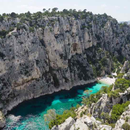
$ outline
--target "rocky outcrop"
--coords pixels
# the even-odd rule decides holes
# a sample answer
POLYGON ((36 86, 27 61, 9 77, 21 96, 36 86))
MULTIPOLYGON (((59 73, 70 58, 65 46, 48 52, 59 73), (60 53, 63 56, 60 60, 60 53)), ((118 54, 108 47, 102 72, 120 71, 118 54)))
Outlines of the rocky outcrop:
POLYGON ((71 126, 70 130, 78 130, 76 129, 81 130, 89 130, 89 128, 81 119, 77 119, 75 123, 71 126))
POLYGON ((125 62, 120 72, 121 73, 125 73, 129 70, 130 66, 130 65, 129 61, 125 61, 125 62))
POLYGON ((25 20, 18 18, 6 18, 0 22, 0 86, 0 110, 5 114, 15 106, 24 101, 30 99, 38 97, 42 95, 49 94, 64 89, 68 90, 75 86, 95 82, 97 75, 103 75, 111 72, 112 68, 112 56, 119 57, 126 57, 129 61, 130 57, 130 51, 129 40, 130 28, 128 25, 122 26, 114 19, 106 15, 94 15, 89 12, 87 17, 83 19, 72 17, 67 16, 63 17, 59 16, 55 17, 44 17, 36 18, 29 20, 25 20), (1 36, 3 30, 6 30, 7 35, 1 36), (13 30, 9 31, 11 27, 13 30))
POLYGON ((2 112, 0 110, 0 129, 4 127, 6 122, 5 119, 5 118, 2 112))
MULTIPOLYGON (((49 94, 64 89, 68 90, 74 86, 81 85, 94 82, 96 81, 96 77, 93 72, 93 68, 92 63, 98 69, 100 66, 99 60, 103 58, 106 54, 105 48, 99 52, 99 47, 96 46, 99 40, 95 36, 91 31, 100 33, 101 30, 97 31, 98 29, 98 25, 96 28, 96 24, 93 24, 93 28, 89 30, 87 28, 83 28, 83 24, 87 25, 87 20, 83 19, 82 20, 78 19, 78 20, 73 17, 53 17, 51 18, 48 17, 44 18, 39 18, 38 23, 39 27, 35 28, 33 32, 28 29, 32 26, 27 22, 19 23, 21 19, 15 18, 11 20, 7 19, 3 20, 0 24, 0 31, 4 30, 8 31, 10 27, 16 26, 13 31, 9 32, 5 37, 0 38, 0 109, 5 114, 15 106, 24 101, 30 99, 38 97, 42 95, 49 94), (94 60, 89 63, 89 62, 92 58, 94 60), (17 25, 22 24, 20 27, 17 25)), ((106 55, 106 61, 108 62, 104 66, 103 72, 110 73, 112 68, 112 64, 111 57, 109 58, 106 55)), ((108 20, 105 27, 108 28, 108 21, 110 24, 113 20, 108 20)), ((103 35, 99 37, 104 37, 103 35)), ((86 19, 90 19, 89 17, 86 19)), ((102 32, 104 32, 102 28, 102 32)))
POLYGON ((111 97, 110 98, 107 94, 103 94, 101 98, 99 99, 97 103, 93 104, 92 105, 90 109, 90 113, 96 118, 96 117, 100 117, 100 116, 102 112, 106 113, 110 113, 113 106, 113 105, 122 103, 126 103, 125 102, 130 100, 130 87, 123 93, 119 93, 119 96, 117 98, 111 97))
POLYGON ((122 114, 119 120, 116 122, 115 127, 113 130, 122 130, 122 126, 126 121, 130 126, 130 105, 129 105, 127 110, 124 112, 122 114))
POLYGON ((80 118, 75 121, 74 120, 74 119, 70 117, 68 119, 67 118, 65 122, 58 126, 54 126, 51 130, 78 130, 76 129, 81 130, 91 130, 89 129, 98 130, 105 130, 103 129, 108 130, 112 130, 112 127, 107 125, 103 125, 100 121, 96 120, 93 116, 91 117, 84 115, 84 116, 80 118))
POLYGON ((94 117, 99 117, 102 112, 109 113, 110 112, 113 105, 110 101, 110 99, 109 99, 107 94, 103 94, 101 98, 100 98, 96 104, 92 104, 91 108, 90 109, 91 112, 94 117))
POLYGON ((69 117, 69 118, 65 120, 66 121, 57 127, 58 126, 54 126, 51 130, 69 130, 71 127, 75 122, 75 120, 71 117, 69 117))

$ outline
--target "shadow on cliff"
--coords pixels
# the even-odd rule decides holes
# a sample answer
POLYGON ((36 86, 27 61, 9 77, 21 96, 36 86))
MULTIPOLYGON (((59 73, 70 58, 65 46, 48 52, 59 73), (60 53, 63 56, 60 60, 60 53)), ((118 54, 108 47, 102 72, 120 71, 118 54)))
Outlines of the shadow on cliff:
MULTIPOLYGON (((95 84, 90 84, 88 85, 78 86, 74 87, 70 90, 69 91, 65 90, 63 90, 59 92, 54 93, 50 95, 45 95, 35 99, 30 99, 32 100, 25 101, 17 106, 15 108, 8 112, 8 114, 12 114, 16 116, 17 116, 21 115, 19 116, 25 117, 29 115, 37 116, 41 114, 43 112, 44 115, 46 111, 46 110, 51 109, 55 109, 54 106, 56 106, 59 102, 65 104, 63 103, 67 103, 72 100, 73 100, 72 104, 71 103, 71 107, 74 107, 75 105, 74 103, 73 105, 74 100, 77 100, 77 102, 75 103, 80 104, 81 102, 81 97, 77 95, 79 95, 78 91, 79 89, 84 91, 87 87, 93 86, 95 84), (79 97, 79 101, 78 99, 79 97)), ((62 108, 62 106, 58 106, 61 108, 62 108)))

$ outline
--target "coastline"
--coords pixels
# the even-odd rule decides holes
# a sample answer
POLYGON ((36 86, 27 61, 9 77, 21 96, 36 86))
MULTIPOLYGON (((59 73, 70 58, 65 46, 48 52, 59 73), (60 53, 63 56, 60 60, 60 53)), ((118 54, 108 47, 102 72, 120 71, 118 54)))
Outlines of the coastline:
POLYGON ((114 78, 110 78, 106 76, 102 77, 98 77, 97 80, 99 83, 103 83, 110 86, 111 85, 115 83, 116 78, 112 77, 114 78))

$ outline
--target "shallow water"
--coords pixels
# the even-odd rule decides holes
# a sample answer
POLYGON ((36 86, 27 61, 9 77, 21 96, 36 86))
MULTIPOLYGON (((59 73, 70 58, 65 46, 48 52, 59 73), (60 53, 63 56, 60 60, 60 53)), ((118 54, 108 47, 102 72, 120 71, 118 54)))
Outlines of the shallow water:
POLYGON ((85 90, 92 90, 91 94, 98 92, 101 88, 102 86, 106 86, 105 84, 97 83, 94 84, 91 84, 83 86, 79 86, 74 88, 69 91, 64 91, 58 92, 53 94, 40 97, 39 98, 30 100, 22 103, 16 107, 11 111, 8 113, 16 116, 21 116, 20 120, 18 121, 13 120, 15 119, 9 119, 7 116, 7 125, 5 129, 3 130, 49 130, 49 129, 45 122, 43 117, 45 113, 46 115, 47 110, 51 109, 55 109, 57 114, 62 114, 64 110, 70 109, 72 107, 76 106, 77 104, 81 104, 82 98, 84 96, 86 96, 85 90))

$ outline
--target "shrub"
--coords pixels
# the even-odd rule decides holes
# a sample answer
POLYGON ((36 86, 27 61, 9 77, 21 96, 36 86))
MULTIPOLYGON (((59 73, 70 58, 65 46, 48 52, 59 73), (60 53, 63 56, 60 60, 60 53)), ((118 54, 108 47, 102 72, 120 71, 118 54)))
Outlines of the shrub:
POLYGON ((78 103, 76 106, 76 108, 77 110, 80 106, 78 103))
POLYGON ((105 66, 107 63, 107 58, 105 57, 103 57, 100 62, 102 66, 105 66))
POLYGON ((125 121, 128 122, 128 121, 130 118, 130 117, 126 117, 125 121))
POLYGON ((115 126, 115 124, 111 123, 113 124, 109 124, 113 129, 115 126))
POLYGON ((100 91, 94 94, 92 94, 87 98, 83 98, 82 103, 82 104, 90 106, 92 103, 96 103, 101 97, 103 93, 108 93, 111 89, 111 85, 110 88, 106 86, 103 86, 100 91))
POLYGON ((17 16, 17 14, 13 12, 9 15, 13 18, 16 18, 17 16))
POLYGON ((97 73, 96 68, 95 66, 92 66, 94 76, 97 77, 97 73))
POLYGON ((117 78, 123 78, 124 73, 119 73, 117 76, 117 78))
POLYGON ((109 78, 113 78, 113 76, 112 75, 108 75, 109 78))
POLYGON ((0 37, 5 37, 8 33, 9 32, 5 30, 1 30, 3 31, 0 31, 0 37))
POLYGON ((34 32, 34 27, 30 27, 29 30, 30 32, 34 32))
POLYGON ((3 16, 0 16, 0 22, 3 22, 4 18, 3 16))
POLYGON ((17 30, 20 30, 22 27, 22 23, 18 23, 17 26, 17 30))
POLYGON ((107 113, 102 112, 101 114, 101 118, 104 120, 104 124, 106 120, 107 122, 109 119, 109 114, 107 113))
POLYGON ((83 116, 83 112, 81 112, 80 115, 81 118, 83 116))
POLYGON ((118 88, 123 91, 125 91, 130 85, 130 81, 126 79, 120 78, 122 79, 117 79, 115 83, 115 88, 118 89, 118 88))
POLYGON ((123 129, 126 130, 130 130, 130 125, 128 123, 124 123, 122 126, 123 129))
POLYGON ((56 115, 56 119, 50 121, 49 123, 49 127, 50 129, 55 125, 59 125, 65 121, 66 119, 70 117, 75 118, 76 116, 76 114, 74 110, 76 109, 73 107, 69 110, 64 111, 62 115, 56 115))
POLYGON ((109 95, 107 96, 115 98, 119 97, 119 92, 121 92, 121 90, 120 89, 116 89, 118 90, 111 91, 107 94, 109 95))
POLYGON ((117 104, 113 106, 111 116, 112 122, 116 122, 119 118, 122 113, 123 113, 125 109, 130 103, 130 101, 126 101, 128 102, 121 104, 117 104))

